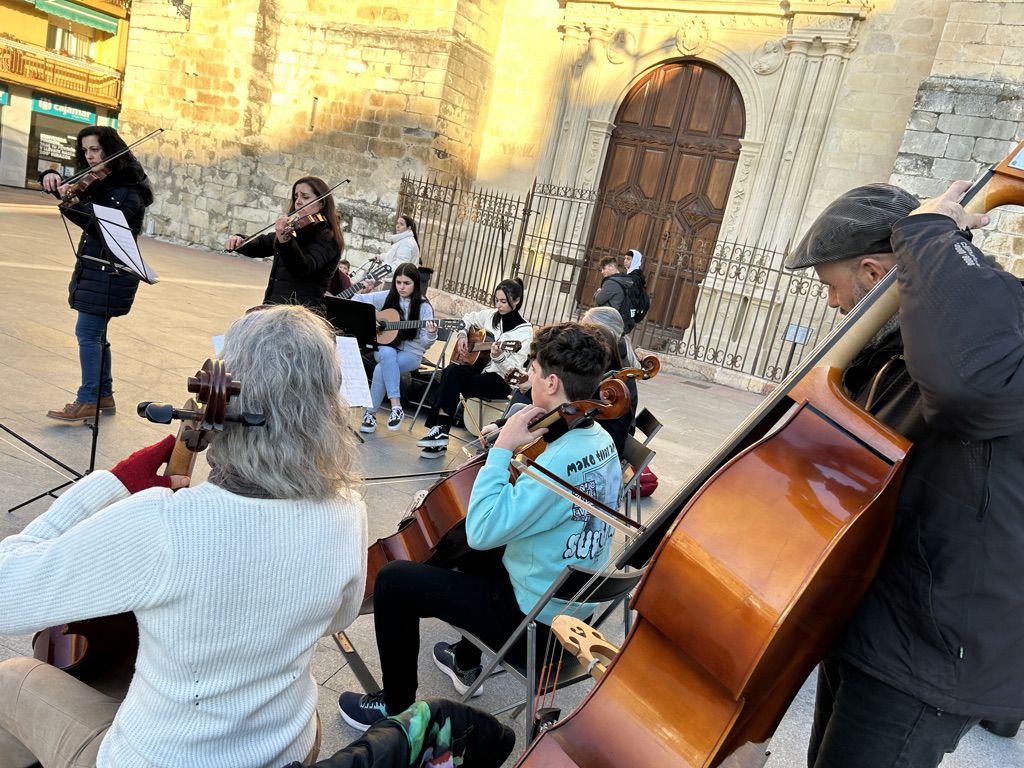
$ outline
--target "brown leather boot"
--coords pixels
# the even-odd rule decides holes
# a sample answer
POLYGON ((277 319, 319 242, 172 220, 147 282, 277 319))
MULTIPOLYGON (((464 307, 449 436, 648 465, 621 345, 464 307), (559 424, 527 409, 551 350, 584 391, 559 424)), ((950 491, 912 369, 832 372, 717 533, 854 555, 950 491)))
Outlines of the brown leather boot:
POLYGON ((116 413, 116 407, 114 399, 112 395, 108 396, 102 396, 99 400, 99 406, 102 413, 106 415, 111 415, 116 413))
POLYGON ((96 408, 95 404, 87 404, 76 401, 65 405, 63 409, 59 410, 51 410, 46 413, 48 417, 59 421, 68 422, 80 422, 95 417, 96 413, 96 408))

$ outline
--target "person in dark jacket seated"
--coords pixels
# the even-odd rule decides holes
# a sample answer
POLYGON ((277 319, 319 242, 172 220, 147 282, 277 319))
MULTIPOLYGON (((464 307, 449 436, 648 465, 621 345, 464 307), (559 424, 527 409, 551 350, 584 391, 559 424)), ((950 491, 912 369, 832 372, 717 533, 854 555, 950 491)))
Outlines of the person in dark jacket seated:
POLYGON ((813 267, 828 289, 829 305, 845 314, 896 266, 901 310, 884 325, 844 372, 844 384, 855 403, 914 442, 899 495, 894 529, 879 572, 829 658, 820 665, 808 765, 812 768, 887 766, 934 768, 978 720, 1013 721, 1024 717, 1024 594, 1018 577, 1024 560, 1024 415, 1024 295, 1020 283, 972 244, 967 230, 989 223, 987 215, 966 213, 957 202, 971 184, 957 181, 942 195, 923 204, 900 188, 876 183, 849 191, 826 208, 787 259, 787 268, 813 267))
POLYGON ((329 187, 321 178, 302 177, 293 184, 289 211, 275 221, 274 230, 258 237, 243 245, 246 238, 239 234, 230 236, 223 247, 227 251, 234 251, 251 258, 274 257, 263 304, 300 304, 322 315, 325 311, 324 295, 334 277, 344 249, 344 240, 333 196, 329 195, 317 202, 311 202, 328 193, 329 187), (305 223, 300 219, 321 214, 324 220, 305 223), (301 226, 297 226, 291 215, 296 213, 301 226))
POLYGON ((76 261, 69 288, 69 306, 77 311, 76 333, 81 371, 81 382, 73 402, 47 413, 48 417, 65 422, 80 422, 96 416, 97 406, 106 414, 115 413, 110 348, 103 346, 104 330, 109 318, 126 315, 132 307, 139 281, 135 276, 116 272, 95 259, 105 259, 103 244, 92 217, 92 205, 96 204, 121 210, 135 238, 141 232, 145 210, 153 201, 153 193, 144 170, 132 153, 128 152, 105 165, 101 165, 106 158, 128 147, 115 129, 104 126, 89 126, 79 132, 76 139, 76 171, 80 173, 98 165, 111 172, 80 194, 80 199, 64 199, 70 188, 56 170, 48 169, 39 176, 44 191, 62 198, 61 211, 66 218, 83 230, 76 253, 76 261))

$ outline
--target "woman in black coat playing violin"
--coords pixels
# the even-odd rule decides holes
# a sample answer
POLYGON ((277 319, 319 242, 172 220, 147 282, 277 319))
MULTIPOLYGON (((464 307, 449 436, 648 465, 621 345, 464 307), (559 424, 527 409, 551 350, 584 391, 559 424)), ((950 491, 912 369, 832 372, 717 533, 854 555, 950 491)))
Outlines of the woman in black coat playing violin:
POLYGON ((299 179, 292 187, 291 204, 287 215, 279 217, 275 223, 273 232, 262 235, 245 244, 245 237, 237 234, 229 237, 225 244, 225 251, 235 251, 251 258, 274 257, 264 300, 264 304, 301 304, 322 315, 325 310, 324 295, 341 258, 344 247, 344 240, 333 197, 327 184, 321 178, 309 176, 299 179), (311 202, 325 195, 321 201, 311 202))
POLYGON ((65 422, 80 422, 95 417, 97 406, 105 413, 113 413, 115 409, 109 344, 103 348, 104 330, 109 318, 126 315, 131 309, 139 281, 135 276, 116 272, 112 274, 105 261, 103 244, 92 215, 92 205, 96 204, 121 210, 134 236, 141 232, 145 210, 153 201, 153 194, 145 171, 130 151, 106 163, 107 158, 128 147, 113 127, 89 126, 80 131, 76 140, 76 169, 79 173, 93 169, 98 175, 107 174, 78 191, 65 182, 57 171, 45 170, 39 178, 44 191, 60 197, 63 216, 83 230, 76 253, 77 259, 69 287, 69 304, 78 314, 76 326, 81 372, 81 384, 72 403, 47 413, 48 417, 65 422), (103 375, 100 381, 101 358, 103 375))

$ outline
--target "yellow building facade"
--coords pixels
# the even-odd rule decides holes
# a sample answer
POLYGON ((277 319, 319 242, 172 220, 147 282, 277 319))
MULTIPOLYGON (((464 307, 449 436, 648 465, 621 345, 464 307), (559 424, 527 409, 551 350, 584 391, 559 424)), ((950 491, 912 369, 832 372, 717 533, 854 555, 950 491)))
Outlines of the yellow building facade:
POLYGON ((39 171, 49 167, 69 172, 73 166, 74 138, 80 128, 90 124, 116 125, 120 108, 128 40, 130 0, 0 0, 0 185, 33 186, 39 171))

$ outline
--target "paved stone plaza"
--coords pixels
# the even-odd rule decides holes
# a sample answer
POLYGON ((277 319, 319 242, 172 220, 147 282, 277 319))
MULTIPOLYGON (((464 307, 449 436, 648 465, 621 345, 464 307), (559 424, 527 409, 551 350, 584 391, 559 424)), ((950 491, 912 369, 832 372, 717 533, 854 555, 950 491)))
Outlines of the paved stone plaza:
MULTIPOLYGON (((0 422, 70 466, 83 471, 89 464, 90 430, 51 422, 43 414, 73 400, 79 374, 73 312, 67 307, 66 288, 74 251, 52 201, 34 193, 0 187, 0 318, 0 379, 4 391, 0 422)), ((144 238, 139 246, 162 279, 156 286, 141 286, 132 314, 111 322, 110 333, 118 414, 102 420, 95 467, 104 470, 135 449, 160 439, 167 430, 136 417, 133 406, 141 400, 184 401, 186 380, 212 352, 210 337, 223 332, 232 319, 262 298, 269 265, 214 252, 194 250, 144 238)), ((653 514, 758 401, 755 395, 666 374, 640 385, 641 405, 649 407, 666 425, 653 443, 661 486, 643 506, 645 518, 653 514)), ((48 507, 48 497, 9 514, 5 510, 64 481, 64 473, 0 432, 0 537, 14 533, 48 507)), ((313 668, 320 686, 320 714, 325 728, 322 757, 357 737, 337 716, 337 694, 358 685, 332 641, 324 639, 318 646, 313 668)), ((413 441, 425 431, 420 421, 413 431, 388 432, 382 427, 361 446, 365 474, 424 471, 436 465, 420 459, 413 441)), ((1024 765, 1024 735, 1006 741, 974 728, 957 753, 942 764, 954 768, 1001 768, 1024 765)), ((797 768, 803 765, 813 697, 813 683, 803 688, 772 744, 769 768, 797 768)), ((423 480, 370 485, 366 490, 372 539, 390 533, 415 492, 429 483, 423 480)), ((422 632, 421 696, 453 696, 448 680, 429 661, 429 649, 438 639, 454 639, 455 633, 443 624, 428 621, 422 632)), ((359 617, 348 633, 369 667, 379 678, 371 617, 359 617)), ((515 692, 511 682, 501 678, 489 681, 478 706, 494 709, 510 701, 515 692)), ((29 652, 28 636, 0 636, 0 659, 29 652)), ((567 709, 583 698, 587 685, 559 693, 558 702, 567 709)), ((524 748, 522 718, 512 724, 520 735, 516 755, 524 748)), ((451 449, 448 464, 461 460, 461 451, 451 449)), ((205 464, 200 460, 197 480, 205 476, 205 464)))

